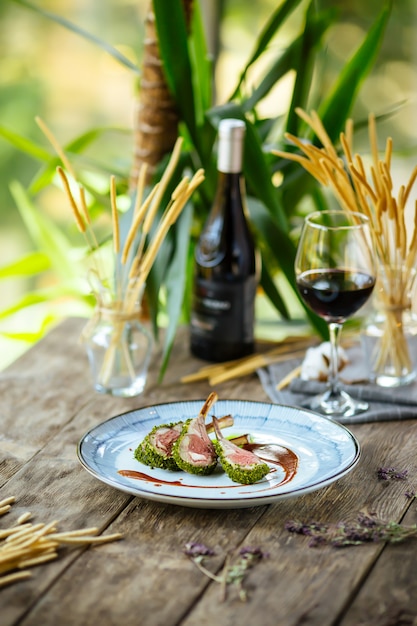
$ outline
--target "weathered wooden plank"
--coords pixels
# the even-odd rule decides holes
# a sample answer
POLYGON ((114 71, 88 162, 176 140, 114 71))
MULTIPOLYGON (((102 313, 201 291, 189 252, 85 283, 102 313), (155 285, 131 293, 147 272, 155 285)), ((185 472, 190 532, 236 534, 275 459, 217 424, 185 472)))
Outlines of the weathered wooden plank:
MULTIPOLYGON (((147 503, 136 498, 113 526, 127 535, 124 542, 90 551, 69 569, 23 623, 27 626, 64 620, 63 624, 80 621, 87 626, 100 620, 102 624, 136 624, 138 615, 146 616, 146 625, 163 624, 232 624, 262 616, 262 624, 297 624, 304 619, 313 624, 331 624, 357 586, 380 550, 375 546, 353 548, 343 551, 326 548, 309 549, 304 539, 290 535, 282 528, 286 520, 295 517, 306 520, 313 518, 335 522, 341 519, 351 519, 360 508, 371 506, 393 514, 403 507, 405 500, 401 489, 390 489, 389 507, 385 510, 387 490, 373 475, 375 456, 367 453, 355 473, 345 478, 326 490, 294 500, 289 500, 267 508, 263 515, 261 509, 234 511, 198 511, 147 503), (181 553, 183 543, 189 539, 206 542, 211 537, 217 553, 238 545, 259 545, 271 554, 270 559, 260 564, 250 577, 248 583, 251 601, 243 606, 232 594, 229 602, 219 607, 219 588, 212 584, 189 617, 179 621, 207 586, 207 580, 186 563, 181 553), (367 483, 374 495, 372 499, 368 498, 367 483), (70 606, 72 597, 78 598, 76 606, 70 606), (255 527, 253 517, 256 513, 260 516, 255 527), (113 599, 123 597, 122 605, 113 599)), ((384 436, 372 436, 374 449, 383 447, 384 436)), ((407 461, 410 451, 404 450, 405 458, 398 461, 407 461)))
MULTIPOLYGON (((146 502, 137 498, 111 528, 125 533, 126 540, 87 553, 64 574, 50 592, 37 605, 24 622, 25 626, 57 623, 67 626, 78 623, 88 626, 99 623, 106 624, 147 625, 170 625, 180 623, 182 618, 205 590, 209 582, 205 577, 199 575, 194 566, 182 553, 184 543, 189 540, 206 541, 209 535, 219 554, 241 542, 248 530, 262 513, 262 508, 223 512, 188 509, 185 515, 181 507, 146 502), (75 607, 72 598, 78 598, 75 607)), ((221 567, 221 558, 217 557, 212 564, 215 569, 221 567)))
POLYGON ((92 396, 91 384, 86 373, 85 353, 83 348, 77 341, 81 320, 69 320, 56 328, 40 342, 21 357, 0 375, 0 393, 2 400, 0 408, 0 485, 16 472, 58 432, 92 396))
MULTIPOLYGON (((15 494, 19 499, 13 510, 14 519, 23 511, 31 510, 36 520, 47 521, 58 518, 65 521, 65 528, 71 529, 94 525, 104 529, 132 498, 103 485, 83 470, 76 459, 76 445, 83 434, 98 423, 112 416, 140 406, 191 397, 205 398, 209 391, 207 384, 202 382, 199 390, 178 384, 178 375, 190 369, 190 359, 181 346, 179 352, 183 356, 175 361, 175 375, 162 386, 156 384, 158 361, 156 355, 147 390, 143 396, 127 400, 96 394, 92 391, 87 365, 80 346, 62 352, 52 361, 53 373, 48 368, 40 367, 40 363, 48 363, 51 351, 56 355, 56 344, 65 345, 67 333, 78 331, 78 324, 71 321, 65 323, 25 355, 4 374, 13 390, 21 379, 25 382, 30 373, 35 382, 27 388, 26 400, 13 409, 15 397, 20 398, 19 393, 6 394, 3 410, 10 428, 8 438, 15 471, 25 465, 24 472, 2 473, 4 483, 0 498, 15 494), (51 384, 61 392, 45 401, 41 382, 46 379, 46 394, 51 384), (28 405, 36 417, 26 429, 28 405), (68 366, 67 358, 78 364, 76 368, 68 366)), ((78 551, 35 571, 33 579, 3 590, 2 595, 6 608, 2 613, 2 626, 15 623, 37 600, 78 554, 78 551)), ((176 516, 174 525, 168 533, 170 540, 175 542, 178 521, 176 516)), ((145 510, 159 506, 143 501, 139 501, 145 510)), ((255 388, 258 384, 254 376, 250 387, 255 388)), ((131 554, 132 546, 120 550, 131 554)), ((187 597, 184 597, 183 610, 187 608, 187 597)), ((174 509, 177 517, 183 509, 174 509)), ((96 576, 97 580, 104 573, 100 570, 96 576)), ((257 509, 254 514, 255 520, 260 513, 257 509)), ((242 396, 239 390, 235 396, 242 396)), ((220 536, 224 531, 220 528, 220 536)))
MULTIPOLYGON (((253 545, 259 545, 271 554, 270 559, 259 565, 249 578, 249 585, 253 585, 251 602, 242 607, 237 600, 227 603, 222 610, 222 626, 239 623, 239 619, 251 623, 262 615, 262 626, 288 626, 305 623, 323 626, 336 624, 337 620, 356 593, 381 551, 381 545, 370 545, 340 549, 329 547, 308 548, 309 539, 289 534, 284 528, 286 520, 295 518, 305 522, 312 520, 335 523, 354 520, 357 513, 363 510, 373 511, 381 518, 399 520, 409 504, 404 496, 405 484, 384 484, 376 476, 376 469, 381 463, 381 457, 385 459, 387 441, 397 441, 396 463, 401 467, 412 467, 414 463, 413 443, 408 434, 416 427, 410 423, 404 427, 389 423, 383 427, 357 427, 356 431, 363 444, 363 455, 360 465, 349 475, 328 488, 301 498, 285 501, 270 507, 244 540, 253 545)), ((210 588, 182 626, 215 623, 219 618, 219 611, 215 601, 216 591, 210 588)), ((353 619, 351 625, 359 623, 353 619)))
MULTIPOLYGON (((122 529, 126 536, 125 541, 88 552, 75 562, 30 614, 24 624, 65 622, 65 615, 88 626, 100 620, 103 624, 117 624, 121 618, 127 626, 135 624, 138 613, 146 616, 146 624, 211 624, 222 619, 221 624, 234 624, 239 619, 254 619, 262 611, 262 624, 295 624, 306 617, 311 624, 324 625, 333 623, 334 616, 340 613, 379 553, 379 547, 373 546, 342 551, 329 548, 310 549, 303 538, 291 536, 283 528, 286 520, 295 517, 307 521, 311 518, 336 522, 341 519, 351 519, 361 508, 370 507, 378 513, 399 517, 407 504, 400 485, 389 485, 389 490, 375 477, 380 454, 385 454, 385 441, 400 439, 393 424, 378 433, 368 426, 356 429, 363 432, 364 454, 360 465, 353 473, 326 490, 265 508, 231 511, 200 511, 150 503, 136 499, 113 525, 114 529, 122 529), (207 586, 208 581, 185 562, 181 546, 189 539, 208 543, 219 552, 243 544, 258 545, 271 553, 271 558, 258 566, 249 579, 250 603, 243 606, 235 598, 221 607, 218 602, 218 586, 209 585, 207 592, 187 618, 179 622, 207 586), (73 597, 79 598, 75 607, 70 604, 73 597), (123 597, 122 605, 113 599, 123 597)), ((80 503, 92 502, 88 515, 96 514, 97 497, 93 494, 94 488, 103 491, 93 478, 79 476, 75 467, 69 479, 81 489, 80 503)), ((405 436, 398 459, 402 467, 412 459, 413 452, 409 437, 405 436)), ((77 419, 86 419, 82 426, 95 417, 86 407, 77 419)), ((75 436, 73 421, 61 441, 62 446, 71 428, 71 438, 75 436)), ((67 497, 72 488, 63 482, 62 491, 67 497)), ((74 513, 75 502, 60 505, 74 513)), ((57 452, 60 457, 63 451, 57 443, 57 452)), ((117 492, 106 494, 111 499, 117 492)), ((71 446, 74 440, 64 444, 71 446)), ((84 523, 92 522, 83 518, 84 523)))
MULTIPOLYGON (((417 623, 417 580, 415 576, 417 552, 417 539, 410 539, 403 543, 395 544, 387 546, 381 556, 376 567, 372 570, 366 584, 359 592, 352 605, 347 609, 347 613, 341 621, 339 626, 387 626, 412 625, 417 623)), ((410 504, 409 509, 402 522, 405 526, 417 524, 417 513, 415 501, 410 504)), ((416 486, 416 477, 412 475, 407 488, 416 486)), ((390 489, 394 490, 398 486, 390 485, 390 489)), ((413 469, 415 474, 415 463, 413 469)))
MULTIPOLYGON (((45 387, 47 393, 50 383, 65 385, 65 371, 70 369, 68 387, 45 402, 40 386, 30 385, 27 401, 38 415, 26 431, 29 410, 18 394, 5 394, 5 413, 10 431, 11 457, 15 464, 2 473, 4 485, 0 497, 14 494, 19 497, 14 514, 30 509, 36 520, 62 519, 62 526, 69 529, 91 525, 124 532, 125 540, 85 551, 65 551, 58 561, 37 568, 32 579, 1 591, 1 626, 95 625, 154 626, 234 625, 255 620, 265 626, 287 626, 304 623, 321 626, 337 624, 364 583, 351 612, 347 612, 343 626, 353 626, 367 602, 379 612, 378 594, 386 594, 388 610, 400 612, 405 595, 400 594, 400 582, 411 598, 414 592, 413 584, 398 576, 401 562, 397 545, 384 551, 376 545, 338 550, 331 547, 309 548, 307 539, 289 534, 283 527, 287 519, 330 521, 352 520, 360 510, 367 509, 386 519, 400 520, 410 502, 404 497, 407 483, 382 483, 375 473, 380 465, 414 469, 415 422, 390 423, 356 426, 354 430, 364 449, 359 466, 352 473, 326 489, 267 507, 232 510, 199 510, 160 504, 129 496, 100 483, 81 468, 74 453, 80 436, 99 421, 133 408, 166 401, 206 397, 210 389, 206 382, 190 385, 178 384, 179 377, 202 365, 188 354, 184 330, 178 337, 170 367, 162 385, 157 385, 158 354, 157 350, 146 393, 132 400, 121 400, 93 393, 82 348, 71 343, 64 333, 78 330, 77 322, 69 321, 5 372, 11 379, 30 374, 40 385, 45 376, 51 377, 45 387), (215 549, 217 555, 210 564, 214 572, 221 568, 226 551, 244 545, 256 545, 269 552, 271 556, 250 573, 247 584, 250 601, 243 605, 231 591, 227 603, 219 603, 219 587, 200 574, 182 552, 185 541, 200 541, 215 549), (390 597, 388 588, 393 579, 382 571, 393 566, 399 581, 390 597), (58 357, 53 355, 58 337, 66 350, 58 357), (13 414, 13 402, 20 403, 13 414), (46 368, 50 352, 53 359, 46 368), (76 359, 68 365, 70 354, 76 359)), ((219 397, 261 400, 267 399, 255 375, 218 386, 219 397)), ((416 547, 403 555, 410 578, 416 547)), ((406 610, 414 611, 414 600, 405 605, 406 610)))
MULTIPOLYGON (((84 347, 78 339, 85 320, 70 319, 57 327, 35 346, 23 355, 0 375, 0 394, 2 398, 0 409, 0 486, 4 483, 44 446, 83 406, 94 400, 109 407, 106 417, 146 404, 161 400, 164 396, 156 383, 159 365, 157 345, 149 379, 148 387, 150 391, 148 395, 128 400, 120 399, 112 402, 110 398, 100 396, 94 392, 84 347)), ((176 383, 172 383, 171 399, 179 395, 178 377, 176 383)), ((180 371, 182 366, 187 372, 187 357, 176 365, 180 371)))

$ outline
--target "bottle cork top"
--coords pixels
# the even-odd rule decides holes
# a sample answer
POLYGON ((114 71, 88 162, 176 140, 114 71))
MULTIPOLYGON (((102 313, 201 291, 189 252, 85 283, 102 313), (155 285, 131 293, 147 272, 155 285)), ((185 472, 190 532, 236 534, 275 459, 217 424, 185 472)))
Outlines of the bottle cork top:
POLYGON ((242 169, 243 145, 246 130, 246 126, 245 122, 239 119, 228 118, 220 121, 218 129, 218 171, 226 173, 239 173, 242 169))

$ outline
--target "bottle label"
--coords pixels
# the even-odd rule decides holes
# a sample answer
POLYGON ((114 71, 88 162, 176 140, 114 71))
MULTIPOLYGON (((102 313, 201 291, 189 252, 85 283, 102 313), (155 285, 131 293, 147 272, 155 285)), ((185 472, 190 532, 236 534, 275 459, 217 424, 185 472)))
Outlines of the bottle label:
POLYGON ((197 278, 194 288, 194 298, 191 319, 191 330, 194 335, 217 341, 223 341, 229 343, 248 343, 253 341, 254 321, 254 304, 257 282, 254 275, 241 282, 234 283, 230 282, 215 282, 197 278))

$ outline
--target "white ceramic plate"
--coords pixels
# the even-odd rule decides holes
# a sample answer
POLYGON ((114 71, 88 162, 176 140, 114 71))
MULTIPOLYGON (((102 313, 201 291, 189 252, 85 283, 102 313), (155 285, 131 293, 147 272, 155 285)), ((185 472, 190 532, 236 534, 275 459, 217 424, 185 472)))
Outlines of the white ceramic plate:
POLYGON ((85 434, 78 446, 78 458, 85 469, 103 482, 125 492, 152 500, 196 508, 235 508, 256 506, 307 493, 326 486, 348 473, 357 464, 360 454, 359 442, 346 427, 329 419, 309 411, 292 407, 259 402, 232 400, 218 400, 211 413, 219 417, 230 414, 234 417, 234 426, 224 429, 224 436, 250 434, 255 443, 265 447, 256 451, 262 457, 267 451, 273 462, 266 460, 272 470, 263 480, 251 485, 233 483, 219 467, 210 476, 198 476, 179 471, 153 469, 134 460, 134 450, 154 426, 188 419, 197 416, 204 402, 200 401, 178 402, 150 406, 116 416, 98 425, 85 434))

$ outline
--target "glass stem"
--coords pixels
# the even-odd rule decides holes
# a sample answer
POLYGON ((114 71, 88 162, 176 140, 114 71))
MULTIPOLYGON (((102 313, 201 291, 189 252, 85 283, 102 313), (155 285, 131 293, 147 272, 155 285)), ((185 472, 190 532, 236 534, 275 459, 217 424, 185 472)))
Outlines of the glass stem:
POLYGON ((335 396, 339 394, 338 363, 338 351, 340 336, 342 329, 342 324, 338 323, 329 323, 329 333, 331 349, 330 356, 329 381, 330 392, 331 396, 335 396))

